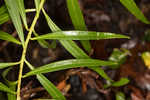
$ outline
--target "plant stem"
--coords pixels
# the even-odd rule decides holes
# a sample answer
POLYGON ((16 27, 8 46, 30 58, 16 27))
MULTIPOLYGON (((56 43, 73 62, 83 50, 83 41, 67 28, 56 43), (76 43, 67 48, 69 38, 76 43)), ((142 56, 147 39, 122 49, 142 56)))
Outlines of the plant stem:
MULTIPOLYGON (((23 69, 25 58, 28 46, 29 41, 31 37, 33 31, 36 23, 39 17, 40 12, 37 12, 35 16, 31 26, 28 33, 25 43, 23 49, 21 60, 19 73, 18 80, 17 93, 17 100, 21 100, 20 95, 21 85, 21 81, 23 69)), ((40 6, 40 10, 41 10, 45 1, 46 0, 41 0, 40 6)))
POLYGON ((31 70, 34 70, 34 68, 25 58, 25 62, 31 70))
POLYGON ((27 13, 31 12, 35 12, 37 10, 35 9, 26 9, 25 12, 27 13))

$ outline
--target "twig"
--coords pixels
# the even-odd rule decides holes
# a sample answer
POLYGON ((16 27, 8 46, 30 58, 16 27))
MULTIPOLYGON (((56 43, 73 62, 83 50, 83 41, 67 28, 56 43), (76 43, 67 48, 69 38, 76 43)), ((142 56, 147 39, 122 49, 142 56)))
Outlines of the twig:
MULTIPOLYGON (((35 16, 31 26, 28 33, 25 43, 23 49, 21 60, 19 73, 18 80, 17 93, 17 100, 21 100, 20 95, 21 85, 21 81, 23 69, 25 58, 28 46, 29 41, 31 37, 33 31, 36 23, 39 17, 40 12, 41 11, 37 12, 35 16)), ((41 0, 40 7, 39 6, 40 10, 41 10, 44 4, 45 0, 41 0)))

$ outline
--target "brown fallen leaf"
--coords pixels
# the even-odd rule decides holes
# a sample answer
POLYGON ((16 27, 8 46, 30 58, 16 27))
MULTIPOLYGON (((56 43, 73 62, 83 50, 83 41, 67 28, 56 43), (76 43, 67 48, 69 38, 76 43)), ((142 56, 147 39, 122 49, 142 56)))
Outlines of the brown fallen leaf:
POLYGON ((143 94, 141 90, 131 85, 129 85, 128 88, 131 89, 132 93, 131 91, 131 99, 134 100, 145 100, 143 94))

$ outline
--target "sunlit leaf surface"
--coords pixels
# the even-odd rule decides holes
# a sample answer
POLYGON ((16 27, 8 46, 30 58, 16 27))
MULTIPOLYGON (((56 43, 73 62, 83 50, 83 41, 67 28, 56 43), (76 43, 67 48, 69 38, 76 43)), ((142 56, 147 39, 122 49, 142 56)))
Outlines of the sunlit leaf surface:
MULTIPOLYGON (((69 60, 65 60, 52 63, 42 66, 37 68, 32 71, 28 72, 24 77, 31 76, 29 75, 34 75, 42 73, 52 72, 71 68, 83 67, 88 66, 88 67, 103 66, 116 65, 116 63, 109 61, 105 61, 93 59, 71 59, 69 60)), ((92 69, 94 69, 93 67, 92 69)))
POLYGON ((56 32, 49 34, 42 35, 37 37, 33 38, 33 40, 36 39, 51 39, 66 40, 95 40, 106 39, 121 38, 129 38, 128 36, 117 34, 105 32, 101 32, 87 31, 58 31, 60 32, 56 32))

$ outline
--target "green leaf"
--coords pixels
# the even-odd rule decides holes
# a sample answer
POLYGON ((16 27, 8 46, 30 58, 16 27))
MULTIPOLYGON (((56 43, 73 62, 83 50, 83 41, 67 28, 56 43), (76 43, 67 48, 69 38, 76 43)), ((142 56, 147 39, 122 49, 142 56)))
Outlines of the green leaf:
MULTIPOLYGON (((11 90, 16 91, 17 81, 11 81, 7 80, 7 78, 6 77, 9 72, 12 68, 13 67, 11 67, 7 68, 7 69, 3 71, 2 76, 4 80, 4 81, 8 86, 11 90)), ((16 100, 16 95, 15 94, 7 93, 8 100, 16 100)))
POLYGON ((0 39, 2 40, 6 40, 20 45, 21 43, 11 35, 5 32, 1 31, 0 32, 0 39))
POLYGON ((12 93, 10 94, 17 94, 9 88, 7 86, 0 82, 0 91, 12 93))
MULTIPOLYGON (((68 52, 72 54, 75 58, 80 59, 89 59, 90 58, 83 50, 78 47, 74 41, 70 40, 59 40, 60 42, 68 52)), ((53 33, 54 32, 61 31, 61 29, 52 21, 48 15, 47 14, 47 18, 46 18, 49 22, 49 26, 53 33)), ((94 69, 94 67, 91 69, 97 72, 99 70, 95 67, 94 69)), ((43 8, 42 10, 44 14, 45 12, 44 16, 46 13, 43 8)))
MULTIPOLYGON (((58 30, 62 30, 56 25, 55 26, 55 22, 54 24, 53 22, 45 11, 46 10, 42 9, 44 15, 50 29, 54 32, 58 30)), ((56 48, 57 44, 56 45, 56 41, 53 41, 51 47, 52 48, 56 48)))
MULTIPOLYGON (((81 11, 77 0, 67 0, 67 5, 69 13, 70 16, 73 24, 76 30, 80 30, 85 31, 87 30, 83 16, 81 11)), ((88 41, 83 41, 82 39, 81 43, 85 49, 86 50, 89 52, 90 52, 91 48, 90 42, 88 41)))
POLYGON ((56 32, 43 35, 33 38, 33 40, 38 39, 51 39, 66 40, 95 40, 106 39, 121 38, 129 38, 128 36, 117 34, 105 32, 101 32, 87 31, 60 31, 58 32, 58 31, 56 32))
POLYGON ((9 14, 8 14, 6 6, 4 6, 4 5, 0 7, 0 25, 8 21, 9 19, 9 14))
POLYGON ((23 46, 24 44, 24 35, 21 21, 20 16, 18 9, 16 0, 4 0, 6 4, 9 14, 15 27, 20 39, 22 43, 23 46))
POLYGON ((16 0, 18 9, 24 24, 26 29, 28 29, 28 27, 27 22, 25 9, 24 4, 24 0, 16 0))
POLYGON ((83 50, 79 48, 75 42, 71 40, 59 40, 60 42, 68 52, 72 54, 74 57, 78 59, 83 58, 83 59, 86 58, 90 58, 83 50))
POLYGON ((116 100, 127 100, 125 98, 125 94, 121 92, 117 92, 116 96, 116 100))
POLYGON ((121 78, 120 80, 112 83, 112 86, 117 87, 119 87, 125 85, 129 83, 129 80, 126 78, 121 78))
POLYGON ((53 32, 61 31, 61 30, 51 19, 45 11, 43 8, 42 11, 44 15, 46 20, 49 27, 52 31, 53 32))
POLYGON ((0 69, 6 68, 7 67, 16 65, 20 63, 21 62, 12 62, 8 63, 0 63, 0 69))
POLYGON ((104 66, 115 65, 116 63, 109 61, 105 61, 93 59, 73 59, 69 60, 65 60, 52 63, 42 66, 37 68, 32 71, 29 72, 24 75, 24 77, 25 77, 37 74, 51 72, 62 70, 72 68, 84 67, 87 66, 92 68, 93 69, 92 67, 99 66, 104 66))
POLYGON ((41 84, 42 84, 49 94, 52 94, 50 95, 54 98, 52 99, 65 100, 66 100, 64 96, 62 94, 55 86, 55 85, 52 84, 44 75, 40 74, 38 74, 37 77, 41 84))
MULTIPOLYGON (((7 93, 8 100, 16 100, 16 95, 15 94, 7 93)), ((16 91, 16 85, 11 85, 13 86, 9 86, 10 89, 14 91, 16 91)))
MULTIPOLYGON (((41 40, 37 40, 41 47, 46 48, 51 48, 51 44, 50 46, 49 43, 42 39, 41 40)), ((34 31, 33 30, 33 34, 37 37, 40 36, 34 31)))
MULTIPOLYGON (((40 74, 36 75, 37 77, 37 78, 42 85, 54 99, 61 100, 66 100, 64 96, 62 94, 53 84, 53 83, 50 82, 44 75, 40 74)), ((34 68, 26 59, 25 62, 30 69, 33 70, 34 70, 34 68)))
POLYGON ((3 71, 2 76, 6 85, 10 86, 8 87, 15 86, 17 85, 17 81, 10 81, 6 78, 7 76, 7 75, 12 68, 13 67, 10 67, 8 68, 3 71))
POLYGON ((144 15, 137 6, 135 2, 133 1, 135 0, 120 0, 120 1, 131 13, 135 16, 137 16, 135 17, 141 21, 146 24, 150 24, 150 23, 144 15))
POLYGON ((8 13, 2 13, 4 14, 0 14, 0 25, 6 22, 10 19, 8 13))
POLYGON ((125 49, 122 49, 122 51, 118 49, 114 49, 110 57, 109 56, 109 61, 113 61, 117 63, 118 63, 118 65, 112 66, 110 67, 113 68, 119 68, 121 64, 123 64, 126 60, 127 55, 129 55, 129 51, 125 49))
POLYGON ((84 20, 82 13, 80 9, 80 7, 77 0, 67 0, 67 5, 70 17, 71 17, 73 25, 74 25, 75 29, 79 30, 83 30, 83 31, 87 30, 84 20))
MULTIPOLYGON (((98 67, 97 67, 92 68, 91 66, 91 70, 92 69, 96 72, 102 77, 108 81, 111 82, 114 80, 110 79, 110 78, 104 71, 104 70, 98 67)), ((109 66, 111 66, 110 64, 109 66)))
MULTIPOLYGON (((85 54, 83 50, 78 47, 74 41, 68 40, 59 40, 60 42, 68 52, 72 54, 74 57, 79 58, 89 58, 89 57, 86 53, 85 54)), ((42 9, 42 10, 44 14, 46 19, 49 26, 53 33, 54 32, 61 31, 61 30, 50 18, 46 13, 44 9, 42 9)))
POLYGON ((7 9, 5 5, 2 5, 0 8, 0 15, 7 12, 7 9))
POLYGON ((129 80, 126 78, 122 78, 118 81, 108 81, 108 83, 104 85, 104 88, 108 88, 112 86, 114 87, 118 87, 123 86, 129 83, 129 80))

